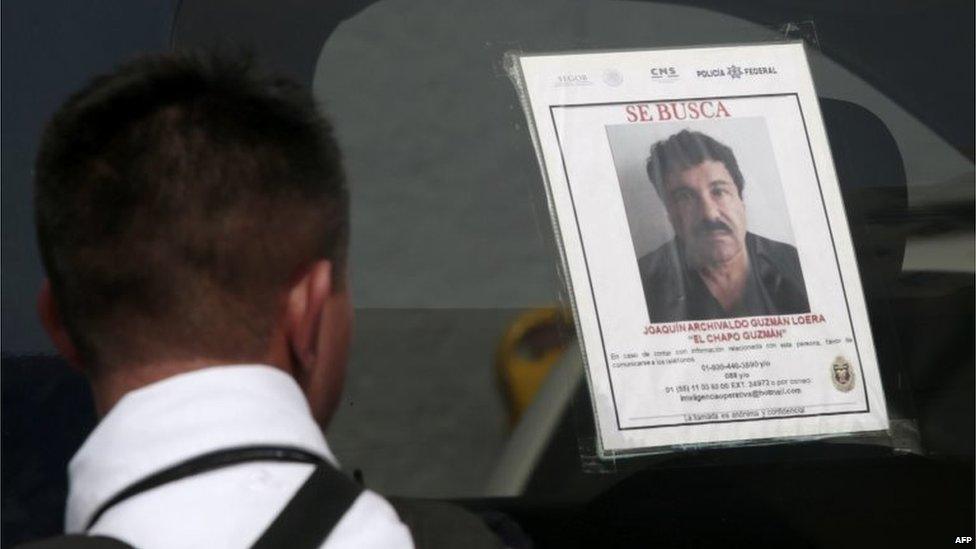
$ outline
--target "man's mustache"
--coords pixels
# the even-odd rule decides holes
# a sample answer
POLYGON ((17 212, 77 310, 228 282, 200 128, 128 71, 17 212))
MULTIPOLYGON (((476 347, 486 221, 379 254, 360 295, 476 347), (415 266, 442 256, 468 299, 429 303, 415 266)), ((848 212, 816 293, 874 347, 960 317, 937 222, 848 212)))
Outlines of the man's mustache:
POLYGON ((732 229, 728 225, 721 221, 715 220, 705 220, 696 227, 695 232, 696 236, 702 236, 715 231, 724 231, 728 233, 732 233, 732 229))

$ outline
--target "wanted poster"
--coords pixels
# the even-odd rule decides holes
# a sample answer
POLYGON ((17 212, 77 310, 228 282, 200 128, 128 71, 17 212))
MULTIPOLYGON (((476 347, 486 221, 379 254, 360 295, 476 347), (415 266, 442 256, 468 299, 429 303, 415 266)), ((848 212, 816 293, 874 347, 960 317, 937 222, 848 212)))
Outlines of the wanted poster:
POLYGON ((659 50, 511 56, 512 66, 533 131, 584 357, 602 457, 639 453, 660 447, 830 435, 888 429, 886 407, 853 247, 805 52, 801 43, 659 50))

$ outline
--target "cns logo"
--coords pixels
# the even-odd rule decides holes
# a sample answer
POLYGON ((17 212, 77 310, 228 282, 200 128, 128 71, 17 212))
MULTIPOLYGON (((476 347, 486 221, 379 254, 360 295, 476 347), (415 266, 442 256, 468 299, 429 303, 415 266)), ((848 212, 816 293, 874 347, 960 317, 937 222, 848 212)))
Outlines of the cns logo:
POLYGON ((663 67, 652 67, 650 70, 651 81, 663 83, 669 83, 678 80, 679 74, 676 68, 671 66, 667 66, 663 67))

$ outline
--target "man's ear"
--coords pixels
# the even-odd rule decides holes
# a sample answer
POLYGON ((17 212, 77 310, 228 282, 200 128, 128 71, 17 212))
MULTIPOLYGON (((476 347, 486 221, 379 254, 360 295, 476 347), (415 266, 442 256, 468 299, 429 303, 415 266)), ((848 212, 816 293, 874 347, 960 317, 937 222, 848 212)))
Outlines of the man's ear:
POLYGON ((39 292, 37 302, 37 309, 42 325, 59 353, 66 359, 73 368, 84 372, 85 367, 81 359, 80 354, 62 320, 60 312, 52 291, 49 278, 44 278, 39 292))
POLYGON ((300 375, 315 367, 319 341, 318 335, 325 301, 333 290, 333 263, 327 260, 320 260, 305 269, 293 283, 289 290, 286 303, 285 317, 286 335, 291 354, 297 363, 294 367, 303 371, 294 373, 300 375))

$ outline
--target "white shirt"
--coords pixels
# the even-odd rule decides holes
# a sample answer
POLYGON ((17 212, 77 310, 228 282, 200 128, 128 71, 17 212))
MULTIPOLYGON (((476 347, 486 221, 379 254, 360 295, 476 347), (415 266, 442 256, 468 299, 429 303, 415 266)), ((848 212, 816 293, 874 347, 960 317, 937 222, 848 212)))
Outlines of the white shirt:
MULTIPOLYGON (((142 478, 182 461, 211 451, 246 445, 278 445, 301 448, 318 455, 337 465, 297 383, 284 372, 264 365, 212 367, 168 378, 127 394, 108 412, 69 463, 69 492, 66 515, 66 532, 81 533, 96 510, 116 493, 142 478)), ((231 466, 168 483, 125 500, 106 511, 88 533, 113 536, 139 548, 243 548, 253 544, 309 476, 314 466, 305 463, 255 462, 231 466)), ((368 489, 361 494, 324 541, 323 548, 413 548, 412 536, 388 502, 368 489)))

